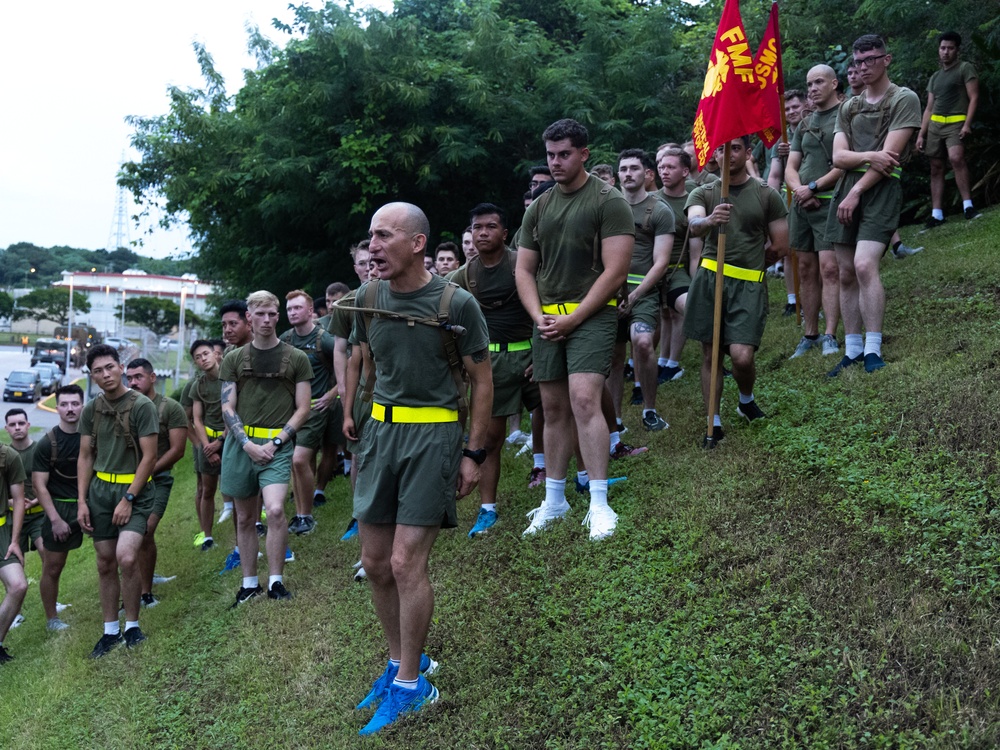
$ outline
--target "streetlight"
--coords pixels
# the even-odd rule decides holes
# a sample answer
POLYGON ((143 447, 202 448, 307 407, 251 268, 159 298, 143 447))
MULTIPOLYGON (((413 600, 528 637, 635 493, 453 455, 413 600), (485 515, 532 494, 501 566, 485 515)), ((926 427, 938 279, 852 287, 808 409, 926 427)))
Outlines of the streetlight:
POLYGON ((71 354, 73 346, 73 305, 74 283, 74 277, 71 272, 69 279, 69 303, 67 323, 67 343, 66 364, 64 372, 68 373, 71 365, 71 354))

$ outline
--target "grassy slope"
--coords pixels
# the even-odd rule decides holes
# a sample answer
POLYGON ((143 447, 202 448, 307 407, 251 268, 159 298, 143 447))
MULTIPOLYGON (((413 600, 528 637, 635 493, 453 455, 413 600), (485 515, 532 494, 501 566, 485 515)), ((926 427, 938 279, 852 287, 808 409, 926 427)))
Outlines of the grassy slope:
MULTIPOLYGON (((616 537, 599 545, 587 542, 580 499, 570 519, 530 542, 520 540, 525 514, 541 497, 524 489, 527 461, 506 456, 501 527, 475 542, 460 531, 442 534, 431 563, 438 603, 427 649, 441 662, 441 702, 423 717, 365 743, 372 747, 568 748, 991 747, 1000 743, 996 599, 999 591, 997 471, 1000 263, 993 239, 1000 231, 1000 212, 967 225, 957 222, 920 237, 929 247, 918 257, 882 265, 889 298, 885 347, 889 367, 874 376, 850 371, 834 382, 822 375, 834 363, 815 354, 787 363, 799 333, 788 319, 773 317, 759 356, 758 398, 772 419, 752 428, 734 423, 735 387, 727 380, 723 409, 729 436, 709 455, 697 448, 701 426, 694 345, 685 350, 686 377, 659 390, 671 430, 649 437, 638 428, 637 409, 629 409, 630 440, 650 440, 650 454, 612 467, 630 481, 612 488, 612 502, 622 517, 616 537)), ((0 747, 350 747, 364 717, 352 711, 385 657, 366 587, 349 580, 358 545, 336 541, 349 516, 346 485, 337 479, 315 535, 291 542, 299 559, 286 570, 296 601, 287 607, 261 600, 237 612, 227 611, 239 579, 217 575, 224 552, 200 553, 189 544, 196 528, 186 462, 161 534, 161 571, 180 578, 159 588, 162 605, 142 615, 150 640, 136 653, 119 652, 95 664, 84 658, 100 633, 93 554, 88 544, 70 559, 60 599, 72 603, 68 633, 47 634, 35 585, 28 594, 27 623, 6 639, 17 661, 2 668, 0 747)), ((783 303, 783 285, 771 281, 773 309, 783 303)), ((471 524, 476 503, 462 504, 463 530, 471 524)), ((34 555, 27 570, 37 580, 40 565, 34 555)), ((218 534, 226 545, 233 535, 228 526, 218 534)))

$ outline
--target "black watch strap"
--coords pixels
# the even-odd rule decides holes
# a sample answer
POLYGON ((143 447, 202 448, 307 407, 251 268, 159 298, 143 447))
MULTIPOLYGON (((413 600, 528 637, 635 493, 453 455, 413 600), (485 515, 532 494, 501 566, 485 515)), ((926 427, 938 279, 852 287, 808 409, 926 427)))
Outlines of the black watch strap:
POLYGON ((130 503, 134 503, 136 497, 133 493, 129 492, 127 492, 124 496, 125 499, 130 503))
POLYGON ((485 462, 487 455, 486 449, 472 450, 465 448, 462 452, 463 456, 471 459, 479 465, 481 465, 485 462))

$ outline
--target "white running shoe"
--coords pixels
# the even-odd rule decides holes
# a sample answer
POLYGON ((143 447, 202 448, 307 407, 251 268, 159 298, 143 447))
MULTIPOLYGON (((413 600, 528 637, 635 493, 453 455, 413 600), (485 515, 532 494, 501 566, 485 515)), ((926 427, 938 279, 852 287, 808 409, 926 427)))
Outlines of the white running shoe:
POLYGON ((154 574, 152 581, 153 584, 156 585, 164 584, 174 580, 178 576, 163 576, 158 574, 154 574))
POLYGON ((14 629, 19 627, 23 623, 24 623, 26 618, 21 614, 17 614, 10 626, 10 629, 14 629))
POLYGON ((47 622, 47 630, 55 632, 62 631, 70 628, 70 626, 59 618, 53 618, 47 622))
POLYGON ((529 536, 534 534, 546 527, 551 522, 563 517, 570 509, 569 503, 564 500, 562 504, 551 504, 545 501, 538 507, 526 514, 530 521, 528 528, 523 532, 522 536, 529 536))
POLYGON ((71 606, 71 604, 65 604, 57 602, 55 608, 57 613, 61 613, 71 606))
POLYGON ((217 523, 223 523, 227 520, 231 518, 233 511, 231 507, 224 507, 220 513, 219 518, 217 523))
POLYGON ((608 505, 592 506, 581 524, 589 527, 591 541, 597 541, 606 538, 612 535, 616 528, 618 516, 608 505))

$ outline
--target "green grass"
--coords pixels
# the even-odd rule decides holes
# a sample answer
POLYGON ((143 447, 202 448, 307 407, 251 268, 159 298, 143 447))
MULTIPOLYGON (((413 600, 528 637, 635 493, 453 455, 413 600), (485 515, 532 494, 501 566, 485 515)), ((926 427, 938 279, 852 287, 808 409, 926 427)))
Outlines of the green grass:
MULTIPOLYGON (((72 630, 49 635, 33 584, 24 609, 29 621, 6 640, 17 660, 1 669, 0 747, 205 748, 340 747, 515 748, 984 748, 1000 746, 1000 661, 996 637, 1000 588, 998 493, 1000 256, 993 239, 1000 230, 1000 211, 968 224, 950 224, 918 238, 927 250, 911 259, 882 263, 889 304, 885 330, 886 369, 874 375, 849 370, 833 381, 823 375, 835 363, 814 353, 788 362, 800 333, 788 319, 773 316, 758 358, 757 395, 770 420, 751 427, 735 423, 735 385, 727 379, 723 402, 727 439, 711 454, 698 448, 703 427, 694 344, 685 349, 685 378, 660 388, 660 408, 672 428, 652 436, 641 431, 636 408, 627 408, 628 441, 650 443, 651 453, 613 465, 612 474, 630 477, 610 491, 621 522, 614 538, 592 545, 580 525, 586 504, 576 496, 571 517, 528 542, 519 537, 541 493, 525 489, 528 460, 505 454, 500 526, 474 542, 465 536, 477 509, 474 497, 461 502, 461 529, 442 534, 430 562, 437 601, 427 649, 440 662, 441 701, 423 715, 362 744, 355 735, 367 716, 353 711, 386 657, 366 587, 350 580, 358 545, 337 541, 350 516, 347 483, 334 480, 315 535, 291 541, 299 559, 285 571, 296 600, 286 607, 262 600, 230 613, 238 574, 216 575, 233 536, 231 525, 219 529, 220 550, 203 554, 190 545, 196 531, 189 464, 185 458, 161 532, 159 571, 180 576, 157 590, 163 604, 141 616, 150 640, 134 653, 117 652, 97 664, 84 659, 101 632, 91 546, 71 556, 61 593, 72 630)), ((773 310, 783 307, 784 284, 770 281, 773 310)), ((27 574, 38 579, 38 558, 30 557, 27 574)))

